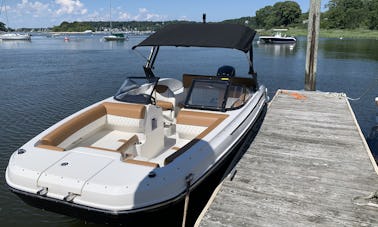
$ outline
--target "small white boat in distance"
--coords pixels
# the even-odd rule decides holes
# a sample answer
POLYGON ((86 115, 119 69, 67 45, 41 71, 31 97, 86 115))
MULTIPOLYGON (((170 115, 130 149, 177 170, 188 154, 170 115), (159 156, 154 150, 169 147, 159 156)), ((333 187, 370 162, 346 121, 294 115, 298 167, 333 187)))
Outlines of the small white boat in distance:
POLYGON ((109 19, 110 31, 111 32, 110 34, 103 37, 105 41, 125 41, 127 38, 124 33, 116 32, 112 32, 113 27, 112 26, 112 16, 111 11, 112 9, 111 4, 111 0, 109 1, 110 7, 109 6, 110 14, 110 21, 109 19))
POLYGON ((292 44, 297 42, 296 38, 291 36, 285 36, 287 35, 283 33, 286 32, 287 32, 288 29, 273 29, 274 34, 270 36, 261 36, 259 37, 259 41, 260 43, 271 44, 292 44))
POLYGON ((23 40, 30 41, 31 39, 31 35, 29 34, 10 33, 6 33, 4 34, 0 34, 0 40, 6 41, 17 40, 23 40))
MULTIPOLYGON (((126 224, 136 216, 147 219, 151 214, 177 206, 182 209, 187 193, 206 183, 210 176, 235 157, 241 145, 266 108, 267 90, 263 85, 259 85, 253 67, 252 41, 256 32, 248 27, 232 24, 176 24, 168 25, 132 48, 151 47, 151 51, 144 68, 145 77, 128 77, 115 96, 96 103, 62 120, 41 133, 14 152, 10 158, 5 177, 10 189, 25 201, 31 205, 89 220, 102 219, 109 221, 120 220, 126 224), (198 75, 183 73, 181 80, 170 78, 159 78, 153 74, 154 63, 159 51, 165 47, 201 47, 226 48, 239 50, 250 55, 246 65, 250 75, 236 76, 235 69, 230 66, 222 66, 214 75, 198 75)), ((159 226, 165 223, 154 223, 159 226)))

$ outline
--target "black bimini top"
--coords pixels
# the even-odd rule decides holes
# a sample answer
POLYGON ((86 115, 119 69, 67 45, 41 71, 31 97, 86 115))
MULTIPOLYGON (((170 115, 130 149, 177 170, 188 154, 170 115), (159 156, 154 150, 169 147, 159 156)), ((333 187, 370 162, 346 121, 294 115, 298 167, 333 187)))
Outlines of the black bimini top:
POLYGON ((134 49, 140 46, 160 46, 193 47, 213 47, 237 49, 247 53, 251 47, 253 39, 256 33, 253 29, 245 26, 234 24, 229 24, 217 23, 215 24, 199 23, 193 24, 174 24, 168 25, 153 34, 137 45, 132 48, 134 49))

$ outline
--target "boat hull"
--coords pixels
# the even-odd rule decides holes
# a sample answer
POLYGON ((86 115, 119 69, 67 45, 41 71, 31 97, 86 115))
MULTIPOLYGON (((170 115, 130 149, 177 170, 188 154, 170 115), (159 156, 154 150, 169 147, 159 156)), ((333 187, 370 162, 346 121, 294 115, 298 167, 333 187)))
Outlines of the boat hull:
MULTIPOLYGON (((152 206, 131 210, 119 211, 115 211, 98 209, 48 197, 26 192, 10 187, 11 191, 16 194, 24 201, 28 204, 46 210, 98 223, 125 223, 136 226, 152 224, 159 222, 164 222, 164 225, 173 226, 180 224, 182 221, 185 197, 186 193, 184 192, 169 200, 152 206)), ((266 109, 266 103, 265 96, 262 95, 259 102, 250 113, 249 117, 245 119, 244 123, 249 124, 239 140, 234 143, 223 157, 196 182, 190 187, 190 196, 189 211, 187 221, 189 226, 194 225, 195 220, 211 195, 215 188, 219 183, 231 170, 246 150, 246 145, 250 144, 253 136, 255 135, 259 128, 265 115, 266 109), (253 117, 255 111, 257 111, 257 117, 253 117)))
POLYGON ((121 34, 116 34, 104 36, 104 40, 107 41, 125 41, 127 38, 124 34, 120 33, 121 34))
POLYGON ((3 34, 5 35, 0 35, 0 40, 5 41, 29 41, 31 40, 31 36, 29 35, 13 34, 3 34))
POLYGON ((274 37, 270 38, 261 38, 259 39, 261 43, 272 44, 292 44, 296 43, 296 39, 294 38, 277 38, 274 37))
POLYGON ((111 37, 104 37, 105 41, 125 41, 125 38, 111 37))

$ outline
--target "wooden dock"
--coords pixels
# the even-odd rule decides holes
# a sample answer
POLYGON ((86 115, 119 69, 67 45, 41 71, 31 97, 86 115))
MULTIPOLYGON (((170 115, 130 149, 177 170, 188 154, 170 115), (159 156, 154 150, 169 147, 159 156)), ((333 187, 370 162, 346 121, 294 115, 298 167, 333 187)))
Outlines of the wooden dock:
POLYGON ((203 226, 378 226, 378 198, 370 195, 378 190, 377 166, 366 143, 347 99, 344 94, 332 93, 293 91, 279 90, 271 102, 263 124, 256 138, 236 167, 232 181, 230 176, 226 178, 213 195, 204 211, 198 219, 196 225, 203 226))

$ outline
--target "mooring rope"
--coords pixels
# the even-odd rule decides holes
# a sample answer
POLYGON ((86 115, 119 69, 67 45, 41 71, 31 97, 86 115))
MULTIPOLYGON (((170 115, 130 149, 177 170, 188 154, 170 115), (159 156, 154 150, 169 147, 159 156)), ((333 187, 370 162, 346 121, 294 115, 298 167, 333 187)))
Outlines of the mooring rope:
POLYGON ((185 200, 183 216, 182 227, 185 227, 186 225, 187 209, 188 211, 189 200, 190 188, 191 182, 193 178, 193 174, 191 172, 190 174, 186 176, 185 181, 186 179, 186 191, 185 200))
POLYGON ((376 78, 374 83, 371 83, 371 84, 363 94, 357 98, 353 98, 347 97, 347 99, 353 101, 357 101, 359 100, 364 96, 373 88, 377 85, 378 79, 376 78))
POLYGON ((362 206, 369 206, 373 207, 378 208, 378 202, 377 204, 378 198, 378 191, 374 192, 373 191, 370 195, 363 197, 365 196, 360 196, 356 197, 352 200, 355 205, 362 206))

